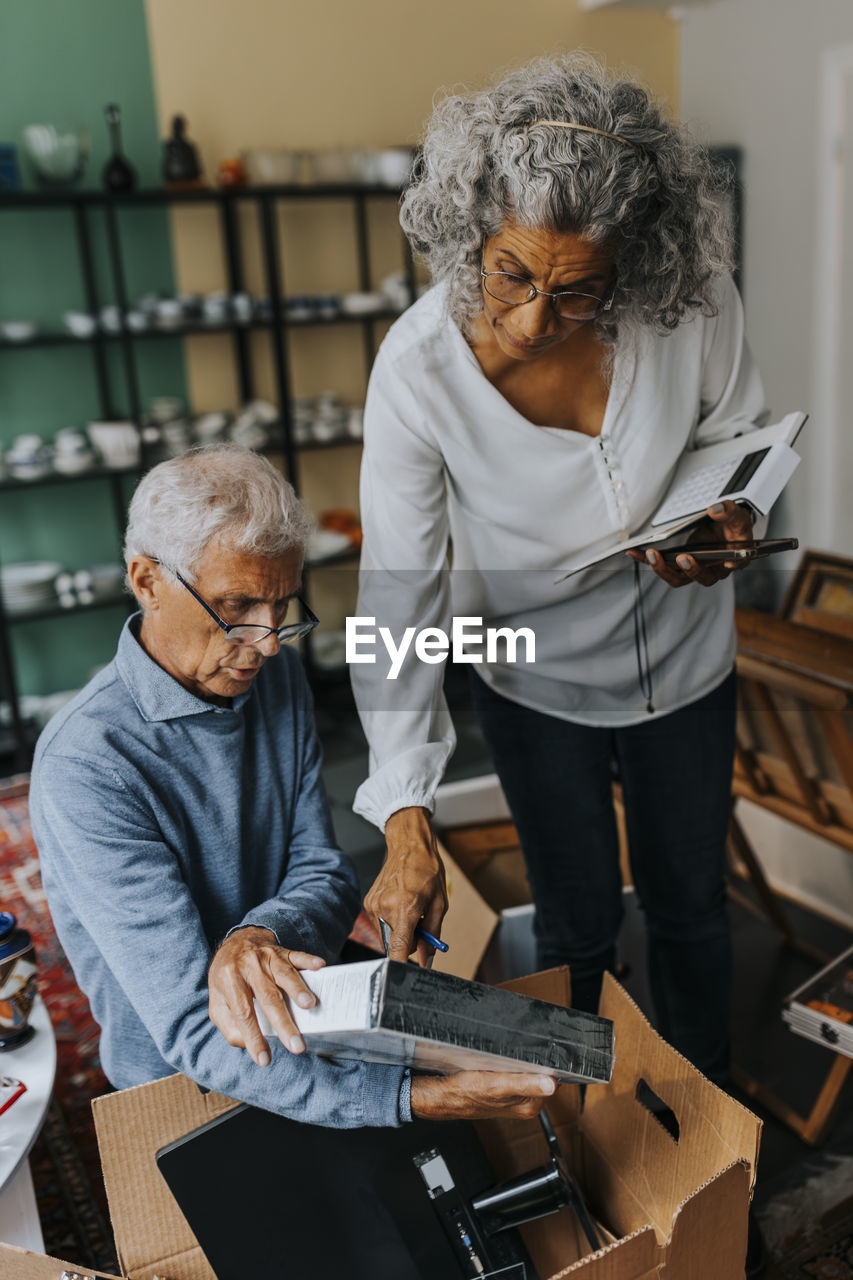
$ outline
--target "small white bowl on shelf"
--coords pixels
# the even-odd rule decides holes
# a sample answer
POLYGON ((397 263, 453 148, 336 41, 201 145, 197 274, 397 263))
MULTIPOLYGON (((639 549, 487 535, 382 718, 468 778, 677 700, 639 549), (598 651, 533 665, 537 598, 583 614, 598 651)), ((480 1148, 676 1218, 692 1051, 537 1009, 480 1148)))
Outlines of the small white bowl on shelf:
POLYGON ((413 162, 413 153, 412 148, 398 147, 382 149, 376 152, 372 159, 373 166, 375 173, 375 180, 380 184, 392 187, 404 186, 410 180, 413 162))
POLYGON ((106 332, 114 334, 119 333, 121 329, 121 313, 119 307, 114 304, 108 304, 101 308, 99 315, 100 326, 106 332))
POLYGON ((41 437, 35 434, 25 434, 17 437, 6 455, 6 463, 10 476, 14 479, 24 481, 38 480, 50 474, 52 468, 53 452, 44 442, 41 437))
POLYGON ((5 565, 0 568, 0 583, 5 607, 10 613, 24 614, 54 603, 56 599, 55 582, 63 567, 59 562, 31 561, 5 565))
POLYGON ((136 467, 140 459, 140 438, 134 423, 125 421, 115 422, 93 422, 88 424, 88 433, 102 457, 107 468, 116 470, 136 467))
POLYGON ((92 565, 87 571, 90 579, 90 589, 96 599, 100 599, 120 594, 123 586, 125 577, 125 568, 121 565, 108 563, 92 565))
POLYGON ((53 468, 60 474, 69 475, 80 474, 92 469, 96 464, 96 458, 88 438, 84 432, 72 427, 60 430, 54 438, 53 468))
POLYGON ((38 331, 38 325, 32 321, 8 321, 0 324, 0 334, 8 342, 26 342, 35 337, 38 331))
POLYGON ((372 314, 382 309, 387 304, 384 296, 378 292, 354 292, 342 294, 340 301, 341 310, 347 315, 358 316, 372 314))
POLYGON ((125 322, 128 329, 133 332, 142 332, 146 331, 151 327, 148 315, 142 309, 134 308, 126 312, 125 318, 125 322))
POLYGON ((302 153, 284 148, 254 148, 243 151, 242 156, 249 181, 252 185, 286 185, 300 182, 302 167, 302 153))
POLYGON ((34 168, 39 181, 46 185, 65 186, 72 184, 82 174, 88 154, 88 135, 80 130, 62 132, 52 124, 31 124, 23 128, 24 149, 34 168))
POLYGON ((73 336, 84 339, 93 335, 97 327, 97 318, 89 313, 78 311, 70 310, 63 313, 63 322, 65 327, 73 336))

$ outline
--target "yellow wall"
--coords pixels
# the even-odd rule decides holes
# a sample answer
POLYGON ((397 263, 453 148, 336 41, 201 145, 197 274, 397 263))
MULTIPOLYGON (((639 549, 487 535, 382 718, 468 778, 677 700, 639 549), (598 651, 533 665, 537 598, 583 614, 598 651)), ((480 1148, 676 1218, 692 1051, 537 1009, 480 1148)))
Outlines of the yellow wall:
MULTIPOLYGON (((389 145, 417 142, 437 90, 455 85, 479 86, 533 56, 581 46, 643 81, 675 111, 677 107, 678 27, 669 17, 650 13, 581 12, 576 0, 285 0, 145 0, 161 135, 166 135, 172 114, 183 112, 211 179, 220 159, 252 146, 310 148, 389 145)), ((287 292, 339 292, 357 288, 352 218, 349 209, 314 202, 280 207, 287 292)), ((295 395, 311 395, 330 387, 359 404, 364 394, 364 361, 359 328, 302 331, 292 336, 291 353, 295 395)), ((181 290, 205 292, 225 285, 215 212, 209 210, 183 210, 172 217, 176 273, 181 290)), ((194 410, 236 405, 227 339, 208 337, 187 341, 188 378, 194 410)), ((358 449, 302 455, 302 492, 315 511, 334 505, 356 505, 358 449)), ((396 210, 391 201, 374 203, 369 220, 377 257, 375 283, 400 266, 396 210)), ((253 335, 259 390, 274 398, 268 334, 253 335)), ((253 240, 247 268, 249 288, 264 293, 256 244, 253 240)))

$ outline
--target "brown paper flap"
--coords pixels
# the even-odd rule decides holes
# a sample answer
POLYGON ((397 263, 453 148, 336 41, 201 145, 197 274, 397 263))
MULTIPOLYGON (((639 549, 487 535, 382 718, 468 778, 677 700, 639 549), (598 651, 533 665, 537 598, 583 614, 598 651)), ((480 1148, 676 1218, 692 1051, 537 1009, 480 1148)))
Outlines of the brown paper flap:
POLYGON ((625 1185, 644 1189, 646 1220, 656 1224, 661 1242, 668 1237, 673 1214, 686 1195, 710 1180, 736 1160, 748 1166, 750 1190, 754 1183, 761 1123, 754 1115, 702 1076, 692 1065, 661 1039, 617 981, 606 973, 599 1011, 617 1024, 614 1073, 610 1085, 588 1085, 581 1125, 585 1138, 606 1161, 608 1152, 620 1152, 619 1169, 613 1172, 625 1185), (680 1126, 677 1143, 635 1095, 640 1078, 671 1108, 680 1126))
MULTIPOLYGON (((659 1280, 662 1257, 653 1228, 648 1227, 592 1255, 582 1258, 575 1263, 550 1274, 547 1280, 563 1280, 563 1277, 576 1276, 585 1280, 659 1280)), ((677 1280, 674 1274, 671 1280, 677 1280)))
POLYGON ((237 1105, 234 1101, 216 1093, 203 1094, 196 1084, 180 1074, 95 1099, 92 1108, 119 1262, 128 1277, 146 1274, 160 1262, 182 1256, 181 1280, 216 1280, 158 1169, 154 1158, 157 1150, 237 1105))
POLYGON ((442 939, 449 944, 447 953, 436 952, 433 965, 434 970, 470 979, 475 975, 498 921, 498 915, 485 901, 439 841, 439 849, 445 869, 449 907, 442 925, 442 939))
POLYGON ((96 1272, 72 1263, 29 1251, 10 1244, 0 1243, 0 1276, 5 1280, 59 1280, 63 1271, 77 1272, 88 1280, 121 1280, 107 1273, 96 1272))
POLYGON ((748 1188, 750 1184, 750 1170, 740 1161, 721 1172, 708 1184, 697 1189, 677 1211, 670 1245, 666 1254, 666 1265, 662 1274, 667 1280, 743 1280, 748 1231, 748 1188))

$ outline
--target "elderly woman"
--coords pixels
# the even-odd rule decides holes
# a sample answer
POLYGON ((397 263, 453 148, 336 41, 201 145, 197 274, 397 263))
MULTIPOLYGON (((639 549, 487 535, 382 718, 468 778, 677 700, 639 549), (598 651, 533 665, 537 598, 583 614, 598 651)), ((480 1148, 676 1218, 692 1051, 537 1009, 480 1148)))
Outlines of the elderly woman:
MULTIPOLYGON (((452 611, 535 634, 535 661, 513 661, 510 650, 475 655, 471 678, 475 707, 521 838, 535 904, 539 964, 570 963, 576 1006, 595 1009, 603 971, 612 967, 622 914, 617 832, 612 800, 614 765, 623 788, 634 882, 647 922, 651 981, 660 1032, 714 1079, 726 1078, 731 966, 723 879, 735 712, 733 594, 727 566, 700 567, 689 555, 670 567, 657 552, 617 554, 594 569, 560 579, 570 560, 617 544, 648 523, 683 453, 760 426, 765 413, 764 391, 745 342, 741 302, 730 277, 731 239, 707 156, 633 83, 611 79, 588 57, 533 62, 486 92, 451 97, 437 108, 425 141, 422 161, 402 204, 402 226, 431 269, 434 285, 392 328, 378 355, 368 392, 362 481, 363 553, 359 615, 446 632, 452 611)), ((387 859, 366 904, 394 927, 393 955, 409 954, 417 921, 437 933, 446 905, 442 871, 429 823, 434 794, 454 745, 439 665, 411 658, 392 681, 378 664, 353 667, 354 687, 371 749, 371 774, 356 796, 356 810, 386 831, 387 859)), ((726 501, 709 509, 705 524, 720 542, 751 536, 748 513, 726 501)))

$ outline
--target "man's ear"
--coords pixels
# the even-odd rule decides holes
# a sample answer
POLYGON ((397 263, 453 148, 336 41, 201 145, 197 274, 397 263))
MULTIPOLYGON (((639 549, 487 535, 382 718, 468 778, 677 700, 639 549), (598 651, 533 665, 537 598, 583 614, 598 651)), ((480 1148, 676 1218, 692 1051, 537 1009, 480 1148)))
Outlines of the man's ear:
POLYGON ((142 609, 148 611, 157 610, 160 606, 160 598, 164 584, 163 576, 159 565, 148 556, 136 555, 129 560, 127 566, 128 578, 133 592, 142 609))

